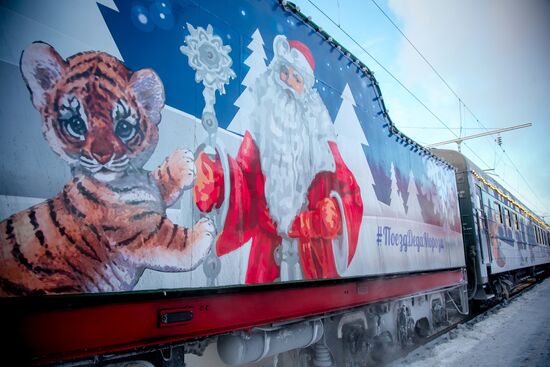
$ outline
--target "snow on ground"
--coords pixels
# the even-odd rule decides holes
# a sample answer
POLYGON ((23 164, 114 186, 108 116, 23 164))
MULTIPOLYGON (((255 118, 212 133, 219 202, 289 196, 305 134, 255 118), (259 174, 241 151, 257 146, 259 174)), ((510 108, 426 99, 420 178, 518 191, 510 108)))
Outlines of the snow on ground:
POLYGON ((416 367, 439 366, 482 367, 505 367, 509 366, 518 367, 543 367, 550 366, 550 278, 512 301, 507 305, 489 312, 489 314, 460 327, 414 351, 408 356, 392 363, 387 367, 416 367))

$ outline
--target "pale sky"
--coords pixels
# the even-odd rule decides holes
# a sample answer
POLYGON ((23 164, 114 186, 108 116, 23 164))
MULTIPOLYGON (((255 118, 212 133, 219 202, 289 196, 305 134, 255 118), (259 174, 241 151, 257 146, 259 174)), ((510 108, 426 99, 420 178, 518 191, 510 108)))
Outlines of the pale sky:
MULTIPOLYGON (((468 141, 462 145, 462 152, 482 169, 495 169, 495 179, 519 198, 530 208, 550 222, 550 169, 550 146, 548 139, 550 132, 550 0, 445 0, 375 0, 441 75, 482 124, 489 129, 512 126, 531 121, 533 127, 502 133, 502 152, 492 136, 468 141)), ((458 137, 461 113, 458 100, 387 19, 371 0, 311 0, 332 18, 434 112, 458 137)), ((306 0, 295 0, 301 10, 358 57, 375 73, 391 117, 398 128, 422 145, 452 139, 456 137, 430 114, 363 51, 306 0)), ((462 137, 485 131, 466 108, 462 106, 462 137)), ((441 148, 456 149, 456 143, 441 148)))

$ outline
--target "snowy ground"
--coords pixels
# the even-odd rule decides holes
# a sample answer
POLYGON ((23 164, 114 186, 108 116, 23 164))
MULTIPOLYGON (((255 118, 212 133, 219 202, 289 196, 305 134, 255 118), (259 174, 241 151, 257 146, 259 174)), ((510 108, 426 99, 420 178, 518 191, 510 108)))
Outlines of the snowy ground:
POLYGON ((387 367, 416 367, 439 366, 482 367, 505 367, 509 366, 520 367, 537 367, 550 366, 550 279, 546 280, 512 301, 506 306, 502 307, 479 320, 475 320, 443 336, 416 350, 406 357, 392 363, 387 367))

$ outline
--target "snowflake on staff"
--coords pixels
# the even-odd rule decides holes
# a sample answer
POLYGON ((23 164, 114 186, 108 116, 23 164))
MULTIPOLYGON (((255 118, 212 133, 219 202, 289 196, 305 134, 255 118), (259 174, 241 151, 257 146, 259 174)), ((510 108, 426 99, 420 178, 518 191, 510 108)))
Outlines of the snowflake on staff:
POLYGON ((206 30, 201 27, 194 28, 191 24, 187 23, 187 27, 190 34, 186 36, 184 41, 186 45, 180 46, 180 51, 188 57, 188 65, 196 71, 195 80, 198 83, 202 82, 207 89, 218 90, 221 95, 225 93, 224 85, 228 83, 237 76, 231 68, 232 64, 232 60, 229 56, 232 47, 223 44, 221 37, 214 35, 212 26, 208 25, 206 30))

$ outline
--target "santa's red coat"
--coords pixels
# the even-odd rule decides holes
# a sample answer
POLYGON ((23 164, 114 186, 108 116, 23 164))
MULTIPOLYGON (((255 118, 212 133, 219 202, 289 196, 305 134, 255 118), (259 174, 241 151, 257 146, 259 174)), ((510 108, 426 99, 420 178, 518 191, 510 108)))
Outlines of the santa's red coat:
MULTIPOLYGON (((264 193, 265 178, 261 169, 259 150, 248 131, 245 135, 236 158, 229 157, 230 177, 230 188, 229 205, 225 223, 216 241, 216 254, 221 256, 238 248, 252 239, 246 278, 246 284, 254 283, 273 282, 281 275, 274 254, 275 249, 283 242, 277 231, 277 227, 269 212, 264 193)), ((315 176, 308 190, 308 206, 306 211, 318 215, 318 203, 330 197, 331 192, 339 193, 343 206, 348 238, 348 266, 355 254, 362 217, 363 205, 359 187, 353 175, 341 158, 336 142, 328 142, 335 162, 335 172, 322 171, 315 176)), ((338 278, 332 247, 332 239, 320 233, 316 234, 311 232, 307 235, 298 234, 300 264, 305 279, 338 278)), ((197 206, 202 210, 207 210, 215 203, 218 208, 223 202, 223 174, 219 160, 213 164, 216 189, 208 190, 213 194, 205 199, 204 193, 195 193, 197 206)), ((318 228, 323 225, 313 225, 318 228)))

